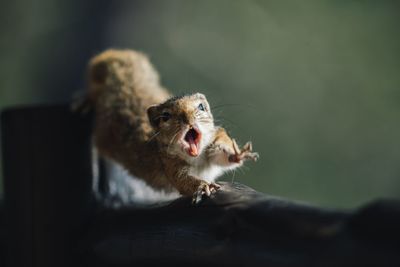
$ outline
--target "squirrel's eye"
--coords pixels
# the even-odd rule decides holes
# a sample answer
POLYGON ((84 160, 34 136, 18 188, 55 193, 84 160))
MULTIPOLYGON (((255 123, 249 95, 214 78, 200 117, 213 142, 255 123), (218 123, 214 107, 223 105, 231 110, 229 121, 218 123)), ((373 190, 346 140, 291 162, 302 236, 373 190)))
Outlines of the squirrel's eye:
POLYGON ((202 111, 205 111, 205 108, 203 104, 201 102, 198 106, 198 109, 202 111))
POLYGON ((165 122, 169 120, 171 116, 171 114, 167 112, 163 112, 161 116, 162 120, 165 122))

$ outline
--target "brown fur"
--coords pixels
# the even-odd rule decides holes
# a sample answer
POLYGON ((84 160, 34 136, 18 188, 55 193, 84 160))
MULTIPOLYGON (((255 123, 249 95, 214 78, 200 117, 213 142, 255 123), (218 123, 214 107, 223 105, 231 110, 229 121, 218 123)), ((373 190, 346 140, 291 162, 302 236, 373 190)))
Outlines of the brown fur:
POLYGON ((160 85, 158 75, 145 55, 131 50, 107 50, 92 59, 89 64, 89 83, 88 100, 95 112, 95 119, 94 136, 95 144, 101 155, 108 157, 120 163, 132 174, 143 179, 153 188, 169 191, 176 189, 182 194, 186 195, 201 194, 209 194, 219 187, 211 181, 207 182, 205 178, 193 175, 197 173, 206 173, 208 166, 214 165, 232 169, 241 165, 245 159, 255 159, 259 156, 248 149, 238 150, 236 142, 230 138, 223 128, 215 127, 209 105, 204 95, 196 94, 174 98, 160 85), (199 146, 200 155, 196 157, 187 156, 183 135, 192 127, 198 126, 202 134, 199 146), (198 109, 199 102, 204 105, 204 111, 198 109), (170 115, 171 119, 164 119, 166 112, 170 115))

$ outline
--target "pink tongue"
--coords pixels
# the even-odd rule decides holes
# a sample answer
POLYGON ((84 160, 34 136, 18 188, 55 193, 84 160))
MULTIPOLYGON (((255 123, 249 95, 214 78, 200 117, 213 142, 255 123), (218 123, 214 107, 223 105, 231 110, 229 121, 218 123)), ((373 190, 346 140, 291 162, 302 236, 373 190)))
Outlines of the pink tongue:
POLYGON ((189 152, 191 156, 197 156, 198 154, 197 146, 196 145, 194 141, 192 136, 190 135, 189 134, 188 141, 190 147, 189 148, 189 152))

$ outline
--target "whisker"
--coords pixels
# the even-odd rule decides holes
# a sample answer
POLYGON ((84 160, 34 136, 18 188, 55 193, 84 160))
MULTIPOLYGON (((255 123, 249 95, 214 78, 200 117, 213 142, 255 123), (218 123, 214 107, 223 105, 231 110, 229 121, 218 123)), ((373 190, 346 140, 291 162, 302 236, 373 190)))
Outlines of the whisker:
POLYGON ((201 119, 197 121, 200 122, 207 123, 211 123, 214 121, 210 120, 204 120, 201 119))
POLYGON ((157 132, 150 137, 147 141, 148 142, 149 142, 155 138, 159 133, 160 135, 160 131, 157 132))
POLYGON ((242 170, 243 165, 240 167, 236 169, 239 171, 244 175, 245 173, 243 169, 242 170))
POLYGON ((168 147, 174 142, 176 137, 177 137, 178 132, 179 134, 179 129, 173 136, 170 141, 168 147))
POLYGON ((219 120, 222 121, 223 125, 225 121, 230 123, 232 127, 233 125, 235 128, 239 128, 238 127, 237 123, 236 123, 233 121, 224 117, 220 116, 219 120))
POLYGON ((236 171, 235 170, 231 171, 233 172, 232 177, 231 183, 233 184, 234 182, 236 171))
POLYGON ((246 166, 247 165, 242 165, 242 167, 243 169, 250 170, 250 167, 246 166))
POLYGON ((167 147, 167 153, 169 153, 169 151, 170 147, 175 140, 175 139, 180 131, 180 130, 179 128, 175 134, 174 134, 169 143, 167 147))
POLYGON ((235 104, 231 103, 233 104, 222 104, 214 106, 213 106, 210 108, 214 110, 217 109, 227 107, 236 107, 236 106, 249 108, 257 110, 257 107, 253 105, 249 104, 235 104))
POLYGON ((239 106, 243 104, 231 104, 233 103, 229 104, 229 103, 227 104, 223 104, 212 106, 211 105, 211 109, 216 109, 225 107, 230 106, 239 106))

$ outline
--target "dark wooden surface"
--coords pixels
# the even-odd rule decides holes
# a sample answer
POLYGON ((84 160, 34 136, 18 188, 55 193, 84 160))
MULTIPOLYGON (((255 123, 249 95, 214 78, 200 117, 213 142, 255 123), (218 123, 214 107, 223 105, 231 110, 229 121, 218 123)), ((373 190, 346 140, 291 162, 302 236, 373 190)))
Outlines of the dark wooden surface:
POLYGON ((81 246, 81 254, 88 266, 92 264, 96 266, 134 266, 150 265, 158 266, 162 264, 200 266, 220 266, 226 264, 234 266, 400 266, 398 226, 400 215, 397 204, 393 206, 391 201, 377 201, 359 210, 346 212, 324 209, 306 204, 265 195, 243 185, 224 183, 222 189, 212 199, 207 199, 197 206, 192 206, 189 198, 182 198, 162 207, 146 208, 128 208, 120 210, 104 210, 99 212, 88 229, 88 233, 81 246), (393 231, 380 235, 370 229, 386 229, 393 231), (365 214, 375 220, 365 220, 365 214), (380 217, 381 212, 387 213, 387 217, 380 217), (383 211, 376 206, 385 207, 383 211))
POLYGON ((145 208, 127 207, 117 210, 103 207, 93 198, 92 183, 93 179, 90 140, 91 119, 70 113, 67 105, 8 110, 2 113, 1 121, 5 184, 5 208, 2 214, 6 224, 2 230, 6 237, 0 245, 6 248, 7 261, 9 266, 126 266, 161 265, 220 266, 224 264, 241 266, 400 266, 399 252, 400 230, 400 204, 393 200, 376 201, 357 210, 345 211, 331 210, 302 203, 265 195, 243 185, 226 183, 216 195, 197 206, 192 206, 190 198, 181 198, 173 202, 145 208))

